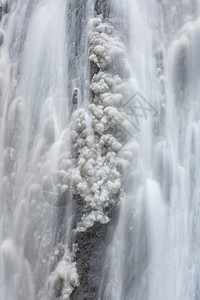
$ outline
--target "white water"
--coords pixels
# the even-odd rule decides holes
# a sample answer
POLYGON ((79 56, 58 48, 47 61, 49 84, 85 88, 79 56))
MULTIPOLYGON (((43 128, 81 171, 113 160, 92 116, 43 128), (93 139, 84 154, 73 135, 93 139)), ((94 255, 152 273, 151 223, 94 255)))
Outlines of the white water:
POLYGON ((200 210, 200 104, 199 100, 200 86, 199 56, 200 50, 200 36, 199 1, 138 1, 112 1, 112 26, 106 30, 116 29, 113 34, 100 36, 99 43, 106 48, 95 48, 101 28, 95 29, 90 51, 91 62, 103 54, 103 60, 97 63, 103 68, 102 78, 93 78, 92 90, 98 102, 89 109, 90 95, 88 31, 92 26, 90 21, 94 4, 91 0, 87 2, 81 26, 85 28, 80 36, 76 22, 75 6, 71 2, 63 0, 38 0, 33 1, 15 0, 10 2, 8 14, 4 15, 0 28, 3 41, 0 51, 0 191, 0 300, 41 300, 54 299, 55 288, 57 284, 57 298, 66 300, 79 282, 72 247, 72 231, 73 205, 70 200, 60 208, 56 207, 57 191, 44 187, 52 179, 59 177, 60 185, 56 187, 62 195, 74 180, 76 189, 92 210, 91 214, 85 215, 78 229, 83 231, 99 220, 103 225, 109 220, 104 214, 104 208, 113 202, 121 183, 116 161, 122 161, 125 192, 121 202, 119 218, 112 242, 108 245, 99 293, 99 300, 198 300, 200 296, 200 220, 199 216, 200 210), (112 102, 128 97, 138 90, 159 113, 155 118, 150 114, 147 119, 141 117, 139 128, 124 147, 113 138, 103 133, 107 125, 113 126, 115 118, 122 120, 112 108, 112 102), (123 52, 130 74, 130 79, 123 81, 106 69, 114 56, 123 52), (73 88, 78 88, 78 107, 82 109, 72 116, 72 98, 73 88), (71 120, 75 142, 73 146, 70 136, 71 120), (101 148, 110 142, 110 149, 103 152, 101 148), (124 163, 124 157, 131 157, 131 163, 124 163), (77 39, 80 43, 80 48, 76 49, 77 39), (74 156, 77 151, 78 157, 76 163, 74 156))
POLYGON ((10 1, 8 14, 3 16, 2 29, 4 41, 0 50, 1 94, 1 113, 0 148, 1 161, 0 170, 1 177, 0 184, 1 202, 0 225, 0 299, 5 300, 29 299, 30 300, 52 298, 53 294, 52 286, 57 277, 62 278, 64 283, 63 296, 70 294, 70 286, 68 280, 64 280, 70 275, 76 282, 76 276, 71 259, 67 259, 69 250, 67 246, 70 238, 70 230, 72 215, 71 203, 61 211, 45 202, 42 193, 44 183, 48 176, 60 172, 60 176, 69 176, 66 172, 66 164, 71 164, 69 139, 66 127, 69 122, 69 116, 71 101, 67 93, 68 75, 66 20, 67 4, 65 0, 35 1, 10 1), (62 262, 56 267, 60 258, 62 262))
MULTIPOLYGON (((199 58, 200 42, 200 25, 198 15, 199 2, 181 1, 133 1, 128 1, 124 3, 118 2, 117 12, 119 18, 127 17, 129 21, 128 42, 127 47, 129 62, 139 90, 145 97, 158 111, 158 119, 141 120, 140 131, 136 135, 140 148, 137 160, 132 162, 132 172, 128 171, 127 177, 133 183, 121 205, 120 216, 114 237, 108 249, 102 276, 102 284, 99 291, 99 299, 154 300, 196 300, 200 298, 200 285, 199 253, 200 245, 199 226, 200 190, 199 186, 200 178, 200 147, 199 137, 200 131, 200 101, 199 97, 200 85, 199 58)), ((113 1, 113 8, 116 14, 116 3, 113 1)))

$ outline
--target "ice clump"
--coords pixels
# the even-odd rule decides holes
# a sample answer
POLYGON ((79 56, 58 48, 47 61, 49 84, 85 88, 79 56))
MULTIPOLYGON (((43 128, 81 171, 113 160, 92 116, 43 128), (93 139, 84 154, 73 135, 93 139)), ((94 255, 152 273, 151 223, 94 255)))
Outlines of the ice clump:
POLYGON ((102 224, 107 224, 109 221, 110 220, 103 212, 99 211, 92 211, 92 212, 88 214, 84 214, 81 219, 81 223, 80 221, 77 227, 77 231, 83 232, 88 228, 92 227, 93 226, 95 222, 100 222, 102 224))
POLYGON ((102 22, 98 25, 96 25, 97 23, 96 19, 93 20, 93 24, 94 30, 91 32, 90 37, 90 43, 91 43, 89 60, 93 62, 102 70, 103 70, 109 66, 110 66, 115 55, 119 55, 124 52, 124 47, 122 43, 117 38, 112 35, 113 30, 112 26, 102 22))
POLYGON ((126 161, 125 165, 129 165, 136 147, 130 145, 124 148, 125 141, 124 137, 126 134, 122 125, 126 118, 126 115, 123 110, 123 106, 132 94, 134 90, 134 80, 126 77, 128 71, 126 70, 125 80, 113 68, 116 63, 116 58, 120 58, 120 63, 125 71, 128 67, 124 54, 124 46, 114 34, 114 28, 109 24, 103 23, 101 16, 92 20, 92 31, 90 35, 90 55, 89 60, 96 65, 100 69, 97 73, 93 75, 91 82, 91 89, 93 93, 93 101, 89 106, 88 110, 83 108, 79 108, 72 114, 71 133, 70 133, 75 162, 75 167, 73 171, 73 187, 74 193, 80 195, 83 200, 88 212, 84 214, 77 226, 76 231, 84 231, 93 226, 96 221, 105 224, 109 222, 109 218, 106 214, 105 209, 117 203, 120 199, 122 182, 120 173, 118 169, 120 165, 120 161, 126 161), (122 138, 120 141, 114 133, 115 125, 121 128, 117 134, 121 134, 122 138))
POLYGON ((51 275, 49 279, 49 280, 51 284, 51 291, 58 286, 61 292, 62 298, 60 299, 65 300, 69 300, 70 296, 73 291, 79 284, 79 279, 76 266, 76 262, 74 262, 74 254, 72 253, 67 249, 65 254, 63 258, 58 264, 55 270, 51 275))

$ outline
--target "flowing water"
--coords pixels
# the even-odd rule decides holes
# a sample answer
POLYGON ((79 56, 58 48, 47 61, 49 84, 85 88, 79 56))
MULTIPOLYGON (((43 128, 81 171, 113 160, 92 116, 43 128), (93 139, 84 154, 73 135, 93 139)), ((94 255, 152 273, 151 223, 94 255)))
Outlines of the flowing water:
MULTIPOLYGON (((119 192, 119 177, 114 164, 109 169, 103 156, 111 155, 120 146, 113 141, 113 151, 102 152, 102 124, 111 119, 102 119, 102 107, 94 113, 102 122, 91 123, 89 105, 91 101, 89 55, 90 45, 90 59, 102 70, 105 81, 123 82, 128 85, 113 83, 112 92, 125 98, 137 92, 148 109, 138 110, 139 122, 132 113, 131 120, 137 123, 134 131, 128 132, 129 139, 118 157, 132 154, 129 164, 123 164, 119 218, 111 241, 106 248, 105 261, 101 271, 101 281, 96 299, 107 300, 200 300, 200 294, 200 136, 200 59, 200 2, 183 0, 138 0, 110 1, 110 20, 104 20, 108 25, 102 30, 102 20, 96 19, 95 38, 101 30, 112 33, 101 34, 101 38, 89 42, 94 14, 94 1, 40 0, 11 0, 3 3, 4 10, 0 28, 0 193, 0 300, 28 300, 67 299, 79 283, 73 246, 73 220, 75 213, 72 195, 75 189, 89 204, 92 210, 77 228, 83 232, 97 221, 103 224, 109 222, 103 213, 112 196, 119 192), (76 121, 80 128, 85 117, 85 136, 91 137, 89 155, 94 158, 102 171, 101 196, 96 185, 98 175, 90 170, 95 163, 85 164, 83 135, 82 139, 73 144, 70 131, 76 121), (118 58, 114 60, 120 67, 108 68, 109 55, 118 58), (92 194, 84 191, 84 186, 79 184, 81 179, 87 188, 91 186, 92 194), (98 42, 103 45, 102 39, 106 40, 108 46, 95 48, 98 42), (119 70, 123 62, 129 71, 119 70), (105 56, 97 64, 95 58, 105 56), (97 145, 91 147, 94 137, 97 145), (80 115, 73 113, 78 107, 80 115), (82 177, 77 177, 77 167, 82 177), (77 179, 77 188, 73 185, 77 179)), ((107 87, 94 83, 103 80, 92 77, 94 99, 103 99, 107 87)))
MULTIPOLYGON (((45 202, 42 192, 44 184, 53 173, 61 177, 66 164, 70 163, 70 146, 67 128, 69 121, 71 106, 67 89, 69 75, 68 68, 67 44, 68 40, 66 29, 68 25, 66 16, 67 8, 67 2, 62 0, 56 1, 27 1, 8 1, 8 13, 3 16, 1 33, 3 42, 0 52, 1 86, 1 128, 0 139, 1 165, 0 169, 1 177, 1 196, 0 239, 1 243, 0 254, 1 267, 0 274, 0 298, 5 300, 24 299, 49 299, 52 293, 49 280, 49 276, 55 269, 64 252, 68 252, 67 245, 70 238, 70 230, 72 215, 71 204, 61 210, 45 202)), ((50 204, 55 203, 57 195, 50 189, 50 204)), ((65 262, 60 267, 67 274, 69 268, 65 262)))
POLYGON ((198 57, 200 36, 199 1, 135 1, 126 1, 126 3, 118 3, 118 15, 123 11, 129 20, 128 55, 133 74, 138 82, 138 89, 144 96, 158 110, 158 119, 141 120, 140 131, 135 136, 139 143, 139 154, 132 167, 133 183, 121 206, 120 216, 113 240, 108 249, 99 295, 99 299, 158 300, 200 299, 199 280, 199 245, 200 240, 199 231, 199 210, 200 206, 199 171, 200 167, 199 162, 199 129, 200 106, 199 99, 199 61, 198 57))

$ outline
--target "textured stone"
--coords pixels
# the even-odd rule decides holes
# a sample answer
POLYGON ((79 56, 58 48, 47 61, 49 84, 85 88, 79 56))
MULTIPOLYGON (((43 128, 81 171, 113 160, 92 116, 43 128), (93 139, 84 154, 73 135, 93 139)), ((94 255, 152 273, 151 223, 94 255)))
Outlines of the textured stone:
MULTIPOLYGON (((77 244, 77 248, 75 260, 77 264, 77 269, 79 276, 80 285, 75 289, 70 298, 72 300, 98 300, 98 291, 101 279, 103 265, 107 246, 109 242, 112 239, 114 230, 118 217, 118 206, 108 208, 106 213, 110 219, 109 224, 100 224, 99 222, 95 222, 94 226, 83 232, 75 232, 71 242, 77 244)), ((74 15, 75 19, 72 30, 76 32, 75 43, 73 43, 71 51, 75 56, 71 61, 71 68, 74 68, 73 61, 76 60, 78 53, 83 50, 81 41, 83 33, 83 20, 85 20, 85 12, 84 8, 87 2, 88 1, 75 1, 71 2, 72 11, 76 10, 74 15)), ((85 207, 85 201, 78 195, 74 195, 74 215, 72 228, 75 229, 83 214, 90 213, 91 209, 85 207)), ((109 0, 96 0, 94 7, 94 15, 102 15, 104 20, 105 19, 109 18, 110 12, 109 0)), ((98 73, 100 70, 95 63, 91 62, 90 65, 90 79, 92 79, 94 75, 98 73)), ((76 105, 77 99, 77 94, 74 89, 72 99, 73 105, 76 105)), ((94 94, 91 94, 91 98, 93 98, 94 94)))
POLYGON ((110 12, 110 4, 108 0, 97 0, 95 4, 95 11, 97 15, 98 15, 102 14, 103 18, 109 18, 110 12))
POLYGON ((76 254, 77 269, 79 275, 80 285, 76 289, 71 296, 71 300, 93 300, 98 299, 98 289, 100 284, 102 267, 103 266, 106 249, 106 246, 112 238, 112 237, 118 214, 118 208, 114 207, 109 209, 108 215, 111 220, 108 224, 104 225, 95 222, 94 226, 88 229, 84 232, 77 233, 75 237, 75 241, 78 246, 78 250, 76 254))

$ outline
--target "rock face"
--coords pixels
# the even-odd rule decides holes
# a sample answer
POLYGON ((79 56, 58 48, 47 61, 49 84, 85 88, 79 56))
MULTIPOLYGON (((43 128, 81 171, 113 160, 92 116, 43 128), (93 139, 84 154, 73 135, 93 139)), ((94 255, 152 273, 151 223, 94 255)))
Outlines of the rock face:
MULTIPOLYGON (((106 0, 97 0, 94 5, 93 10, 93 23, 89 22, 91 27, 89 37, 85 34, 85 30, 83 24, 83 19, 86 18, 85 11, 88 1, 75 1, 71 4, 73 14, 75 18, 73 30, 76 34, 75 41, 71 46, 71 50, 74 56, 70 64, 71 68, 75 68, 73 62, 78 59, 78 53, 83 50, 83 36, 89 40, 88 62, 90 65, 90 74, 89 74, 91 90, 89 107, 88 108, 91 120, 92 144, 87 142, 87 132, 85 127, 87 116, 87 112, 83 109, 75 111, 72 124, 72 146, 76 154, 74 157, 76 168, 76 179, 78 183, 75 187, 74 204, 75 206, 73 224, 73 232, 72 243, 76 248, 74 260, 76 263, 77 272, 79 277, 79 286, 75 288, 70 297, 71 300, 97 300, 99 297, 98 293, 100 284, 102 279, 102 270, 106 253, 106 247, 112 239, 118 217, 119 205, 122 182, 120 168, 117 164, 117 156, 119 151, 127 141, 127 136, 120 127, 120 123, 123 119, 116 107, 127 97, 126 92, 128 86, 122 83, 129 80, 129 71, 126 66, 123 46, 115 35, 114 30, 109 21, 110 11, 110 1, 106 0), (94 165, 92 169, 81 162, 84 161, 94 160, 94 165), (99 178, 96 174, 98 173, 102 173, 99 178), (94 175, 90 175, 91 171, 94 171, 94 175)), ((72 101, 75 110, 79 105, 79 94, 83 93, 80 86, 78 91, 75 87, 72 93, 72 101)))
POLYGON ((71 296, 71 300, 93 300, 98 299, 98 290, 100 285, 101 277, 102 266, 104 262, 106 247, 107 244, 112 237, 112 236, 117 218, 117 208, 112 208, 108 214, 111 220, 108 224, 104 225, 95 222, 94 226, 88 229, 84 232, 79 232, 75 237, 75 241, 78 245, 78 249, 76 255, 77 268, 79 276, 79 286, 76 288, 71 296))
POLYGON ((103 18, 109 18, 110 12, 110 4, 108 0, 97 0, 95 4, 95 5, 94 9, 96 14, 99 15, 101 15, 102 13, 103 18))
MULTIPOLYGON (((112 237, 113 230, 117 221, 118 207, 111 204, 107 209, 106 215, 110 218, 110 222, 107 224, 102 224, 99 222, 95 222, 94 225, 83 232, 75 232, 72 243, 77 244, 77 249, 75 257, 76 264, 79 277, 79 286, 75 289, 70 298, 72 300, 93 300, 98 299, 98 289, 100 284, 102 267, 104 261, 106 246, 109 241, 112 237)), ((74 52, 80 51, 81 45, 80 46, 81 41, 80 37, 81 21, 83 19, 85 3, 84 5, 80 5, 80 1, 75 1, 75 7, 77 21, 75 26, 79 28, 75 28, 79 34, 76 41, 74 52)), ((73 224, 74 229, 75 229, 83 214, 88 213, 88 209, 84 206, 84 200, 78 195, 74 196, 75 208, 73 224)), ((110 11, 109 1, 101 0, 97 0, 94 6, 94 16, 101 15, 104 19, 109 17, 110 11)), ((90 62, 90 75, 91 81, 95 74, 99 73, 100 69, 94 62, 90 62)), ((73 104, 75 99, 77 104, 77 94, 76 90, 73 94, 73 104)))
MULTIPOLYGON (((68 4, 68 21, 67 26, 70 33, 68 43, 69 58, 68 67, 72 77, 68 85, 72 102, 70 114, 69 135, 72 152, 69 159, 71 168, 67 170, 73 183, 69 185, 73 192, 72 202, 73 210, 72 233, 70 237, 69 254, 62 262, 66 270, 73 270, 63 278, 63 273, 57 277, 53 278, 56 284, 52 284, 56 299, 61 300, 65 284, 68 297, 62 299, 81 300, 95 300, 100 299, 99 288, 102 284, 103 273, 107 248, 112 240, 118 218, 119 206, 126 188, 123 180, 129 172, 136 146, 134 141, 130 142, 128 131, 130 125, 127 120, 127 115, 123 109, 126 102, 132 95, 134 91, 129 65, 125 53, 125 47, 119 38, 119 31, 111 21, 111 13, 110 0, 98 0, 94 3, 90 0, 70 0, 68 4)), ((62 230, 65 213, 59 215, 60 240, 65 233, 62 230)), ((60 273, 60 264, 57 269, 60 273)))

